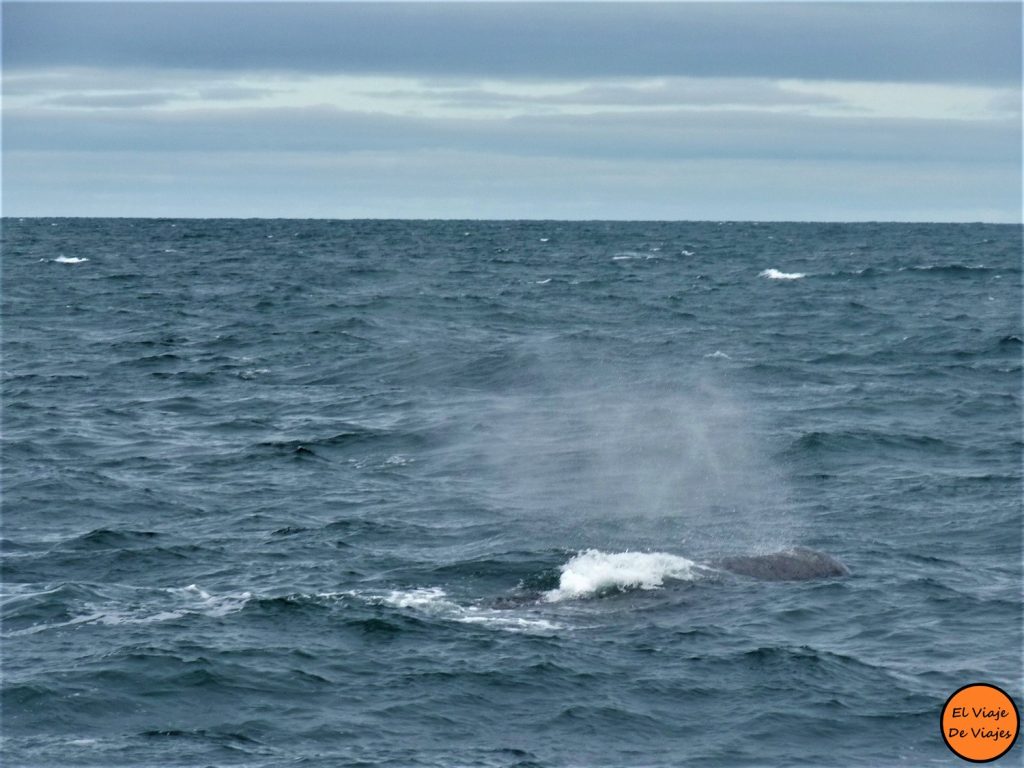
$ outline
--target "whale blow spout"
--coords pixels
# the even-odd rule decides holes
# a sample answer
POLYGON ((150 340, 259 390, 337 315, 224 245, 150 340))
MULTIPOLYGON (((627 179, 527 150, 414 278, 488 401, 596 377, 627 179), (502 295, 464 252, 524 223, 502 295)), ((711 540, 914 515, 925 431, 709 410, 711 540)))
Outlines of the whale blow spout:
POLYGON ((849 576, 849 570, 838 560, 827 554, 803 547, 794 547, 779 552, 761 555, 751 555, 729 556, 718 559, 712 563, 714 567, 740 575, 763 580, 776 581, 805 580, 849 576))

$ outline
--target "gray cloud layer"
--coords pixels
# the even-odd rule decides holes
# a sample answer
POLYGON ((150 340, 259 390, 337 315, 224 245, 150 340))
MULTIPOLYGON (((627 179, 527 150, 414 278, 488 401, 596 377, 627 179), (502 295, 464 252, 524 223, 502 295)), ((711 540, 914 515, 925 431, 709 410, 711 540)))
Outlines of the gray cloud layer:
POLYGON ((1017 83, 1021 69, 1020 3, 794 3, 579 4, 161 3, 42 3, 8 2, 3 4, 3 63, 8 72, 42 66, 149 67, 511 77, 572 78, 669 75, 993 83, 1017 83))
POLYGON ((5 214, 108 215, 844 219, 1019 220, 1021 151, 1019 110, 1021 5, 1017 3, 510 4, 192 3, 3 3, 5 214), (779 82, 783 79, 861 81, 838 85, 779 82), (318 77, 333 75, 406 75, 403 79, 318 77))
POLYGON ((78 114, 41 109, 16 111, 4 124, 5 148, 9 151, 237 151, 326 152, 453 150, 521 155, 628 159, 733 158, 867 160, 995 162, 1013 165, 1020 163, 1019 128, 1016 119, 948 122, 936 127, 933 121, 914 119, 851 118, 833 119, 806 115, 735 111, 668 111, 646 115, 642 121, 627 113, 601 113, 584 116, 527 116, 496 121, 468 118, 427 118, 354 112, 325 107, 309 107, 300 109, 240 109, 184 110, 171 113, 124 109, 78 114))
POLYGON ((628 163, 580 158, 530 157, 442 151, 413 151, 396 158, 392 153, 318 153, 122 152, 118 153, 28 152, 5 154, 5 180, 23 190, 9 215, 91 215, 298 217, 677 219, 1019 221, 1019 174, 1006 166, 947 163, 927 164, 909 174, 903 162, 831 162, 780 160, 641 160, 628 163))
POLYGON ((474 88, 452 86, 440 87, 426 84, 415 90, 380 92, 373 94, 378 97, 431 100, 442 105, 466 108, 489 107, 592 105, 596 106, 655 107, 689 105, 797 106, 822 105, 841 106, 842 102, 837 97, 788 91, 773 81, 746 79, 715 79, 673 80, 653 85, 643 83, 639 85, 613 84, 593 84, 556 95, 516 94, 503 93, 478 87, 474 88))

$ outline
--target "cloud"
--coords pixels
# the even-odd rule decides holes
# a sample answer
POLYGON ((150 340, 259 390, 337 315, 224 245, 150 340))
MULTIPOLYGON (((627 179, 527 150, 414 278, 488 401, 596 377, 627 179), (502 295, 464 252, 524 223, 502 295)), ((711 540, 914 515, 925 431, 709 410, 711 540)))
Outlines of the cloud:
POLYGON ((993 112, 1006 114, 1020 116, 1022 111, 1022 94, 1020 88, 1016 89, 1007 89, 999 92, 992 96, 988 106, 993 112))
POLYGON ((996 83, 1019 81, 1021 6, 1014 3, 723 3, 603 4, 409 3, 131 3, 3 3, 3 65, 8 72, 41 67, 70 66, 369 73, 481 77, 596 78, 630 76, 698 76, 996 83))
POLYGON ((1020 5, 939 3, 384 4, 352 3, 3 3, 4 183, 6 212, 61 212, 82 215, 227 215, 636 218, 941 219, 1020 220, 1020 5))
POLYGON ((6 150, 165 151, 263 151, 348 153, 366 151, 459 150, 519 155, 638 159, 717 158, 827 158, 849 162, 886 160, 999 162, 1017 165, 1020 161, 1019 122, 1014 118, 954 121, 865 117, 826 117, 797 113, 751 112, 740 110, 667 110, 643 114, 642 120, 630 112, 601 112, 583 115, 529 115, 507 118, 426 117, 359 112, 323 106, 300 108, 218 108, 178 110, 109 109, 91 112, 37 108, 8 108, 3 117, 6 150))
POLYGON ((548 93, 535 89, 531 92, 515 92, 493 88, 422 84, 416 89, 387 91, 369 94, 377 98, 432 101, 443 106, 463 108, 536 108, 559 109, 582 106, 607 107, 656 108, 687 106, 716 106, 729 105, 751 107, 842 106, 842 100, 834 96, 788 90, 776 82, 764 79, 744 78, 663 78, 656 80, 645 79, 637 81, 619 80, 597 84, 576 82, 557 93, 548 93))
POLYGON ((145 92, 83 94, 64 94, 46 99, 44 105, 77 108, 112 108, 119 109, 135 107, 148 107, 165 105, 181 98, 181 94, 176 92, 149 91, 145 92))
POLYGON ((281 89, 273 88, 233 85, 231 84, 199 88, 196 95, 199 99, 206 101, 247 101, 257 99, 264 99, 279 93, 281 89))
POLYGON ((857 220, 1020 221, 1020 184, 1017 169, 1001 164, 938 162, 908 166, 897 161, 851 163, 833 160, 709 159, 638 160, 521 156, 450 150, 412 150, 401 152, 360 152, 341 155, 327 152, 46 152, 14 151, 5 154, 5 178, 21 191, 14 200, 5 200, 6 215, 159 216, 209 216, 325 218, 536 218, 702 220, 857 220))

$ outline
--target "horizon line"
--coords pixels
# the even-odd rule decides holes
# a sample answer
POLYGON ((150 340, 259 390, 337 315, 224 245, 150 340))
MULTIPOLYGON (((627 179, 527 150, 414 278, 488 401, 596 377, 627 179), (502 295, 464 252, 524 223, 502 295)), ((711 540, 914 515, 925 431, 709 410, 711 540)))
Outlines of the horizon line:
POLYGON ((766 224, 895 224, 918 225, 924 224, 1016 226, 1024 226, 1024 221, 1000 221, 969 219, 951 220, 900 219, 853 219, 849 220, 829 219, 655 219, 557 218, 469 218, 447 217, 328 217, 262 216, 199 216, 177 215, 149 216, 103 216, 48 214, 19 215, 11 214, 0 214, 0 220, 72 219, 77 220, 97 219, 151 221, 296 221, 319 222, 469 222, 488 223, 511 222, 536 223, 651 223, 670 224, 695 223, 766 224))

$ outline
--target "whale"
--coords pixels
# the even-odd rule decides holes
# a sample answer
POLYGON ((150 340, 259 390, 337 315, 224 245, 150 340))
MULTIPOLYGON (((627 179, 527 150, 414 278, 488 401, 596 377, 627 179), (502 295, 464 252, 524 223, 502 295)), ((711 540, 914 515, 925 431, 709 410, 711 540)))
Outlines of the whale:
POLYGON ((798 546, 766 554, 724 556, 710 562, 711 567, 738 575, 765 581, 797 581, 834 578, 849 576, 849 571, 845 565, 835 558, 825 553, 804 547, 798 546))
MULTIPOLYGON (((831 579, 848 576, 850 572, 844 564, 829 554, 801 546, 796 546, 770 553, 729 555, 693 563, 696 572, 716 579, 727 574, 769 582, 790 582, 831 579)), ((480 604, 492 609, 507 609, 544 602, 549 590, 519 588, 509 593, 487 599, 480 604)))

